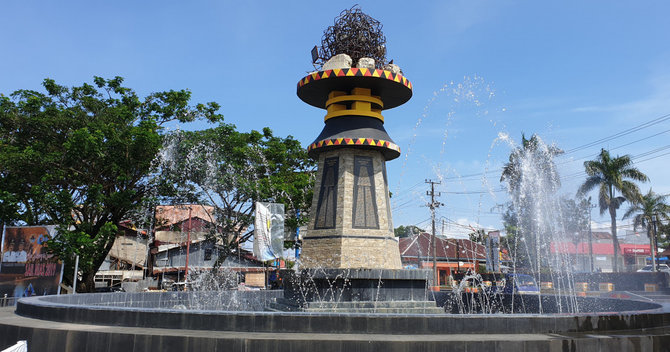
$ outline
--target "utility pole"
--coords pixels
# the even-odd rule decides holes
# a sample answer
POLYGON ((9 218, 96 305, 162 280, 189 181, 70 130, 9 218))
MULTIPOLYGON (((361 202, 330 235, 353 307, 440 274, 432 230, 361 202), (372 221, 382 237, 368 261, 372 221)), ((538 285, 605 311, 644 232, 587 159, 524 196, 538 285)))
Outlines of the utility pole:
POLYGON ((588 200, 588 208, 589 222, 588 220, 589 228, 589 245, 590 267, 590 272, 593 273, 594 271, 593 248, 593 245, 592 240, 593 236, 592 234, 591 215, 591 211, 595 206, 596 205, 591 205, 591 197, 589 197, 588 200))
POLYGON ((460 273, 460 243, 458 238, 455 238, 456 244, 457 262, 457 273, 461 274, 460 273))
MULTIPOLYGON (((417 269, 421 269, 421 257, 422 255, 420 241, 421 232, 419 232, 414 240, 415 245, 416 243, 417 253, 417 269)), ((409 236, 412 235, 412 231, 410 230, 409 225, 406 227, 406 231, 407 237, 411 237, 409 236)))
POLYGON ((191 237, 192 221, 191 223, 192 217, 192 205, 193 204, 189 205, 189 218, 188 225, 186 250, 185 267, 185 271, 184 280, 185 284, 184 286, 184 290, 186 290, 187 286, 188 279, 189 261, 189 260, 191 237))
POLYGON ((426 183, 430 184, 431 188, 426 194, 431 197, 431 201, 428 205, 431 211, 432 233, 431 244, 432 248, 433 264, 433 278, 434 282, 433 286, 439 286, 439 279, 437 273, 436 248, 436 239, 435 216, 435 209, 441 205, 441 203, 435 201, 435 196, 440 196, 442 193, 435 193, 434 186, 437 184, 441 184, 441 182, 435 182, 431 180, 425 180, 425 184, 426 183))
POLYGON ((653 237, 650 242, 651 242, 651 248, 652 267, 652 271, 655 272, 657 271, 656 254, 658 252, 657 248, 658 248, 656 232, 656 223, 658 216, 659 215, 655 214, 653 216, 652 214, 653 233, 653 237))

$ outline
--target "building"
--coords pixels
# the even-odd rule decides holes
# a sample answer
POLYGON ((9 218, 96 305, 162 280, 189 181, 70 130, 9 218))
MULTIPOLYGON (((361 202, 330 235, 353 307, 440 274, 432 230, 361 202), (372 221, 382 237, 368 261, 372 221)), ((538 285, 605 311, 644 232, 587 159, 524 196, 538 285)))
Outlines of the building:
MULTIPOLYGON (((133 227, 131 222, 125 221, 118 224, 119 232, 107 258, 96 273, 96 286, 101 288, 119 286, 122 282, 155 279, 150 286, 157 288, 169 288, 175 284, 191 282, 194 277, 189 278, 187 273, 195 275, 211 271, 218 259, 222 261, 217 265, 226 275, 225 285, 231 287, 242 283, 250 287, 264 288, 276 270, 275 266, 270 266, 256 259, 251 252, 241 248, 224 257, 219 255, 229 252, 226 247, 229 244, 221 240, 221 228, 217 226, 214 208, 210 206, 196 205, 177 205, 175 206, 157 206, 155 212, 155 228, 153 232, 133 227)), ((280 261, 277 266, 282 267, 284 263, 280 261)))
MULTIPOLYGON (((436 264, 440 286, 446 285, 449 276, 458 273, 463 273, 469 271, 479 272, 479 266, 486 264, 487 259, 486 246, 467 239, 446 238, 438 236, 435 238, 436 264)), ((432 240, 432 236, 426 232, 416 235, 399 239, 399 244, 402 264, 406 268, 415 268, 428 269, 433 268, 432 240)))
POLYGON ((149 255, 149 245, 150 239, 146 230, 135 228, 130 221, 123 221, 117 225, 118 232, 114 243, 107 257, 96 273, 95 278, 95 282, 96 288, 115 287, 119 286, 121 282, 128 281, 136 281, 145 278, 145 271, 151 269, 146 265, 150 263, 148 259, 149 255))
MULTIPOLYGON (((216 218, 213 207, 201 205, 179 205, 175 206, 157 206, 156 211, 156 223, 155 236, 151 248, 152 276, 159 278, 165 287, 168 283, 191 282, 187 274, 207 272, 212 270, 221 254, 226 253, 226 244, 221 239, 221 228, 216 225, 216 218)), ((227 286, 232 286, 244 282, 247 286, 264 288, 275 267, 266 265, 255 258, 250 252, 241 249, 232 255, 228 255, 218 266, 229 274, 227 286)))
MULTIPOLYGON (((556 267, 567 267, 572 269, 577 272, 591 272, 591 260, 593 260, 593 267, 594 271, 613 272, 614 250, 611 234, 604 232, 594 232, 594 237, 592 241, 592 255, 588 239, 588 232, 573 237, 571 241, 555 242, 551 242, 550 247, 550 252, 552 255, 552 265, 556 267)), ((630 243, 623 243, 628 238, 633 238, 629 235, 619 239, 620 248, 618 262, 618 266, 621 270, 630 272, 638 270, 646 264, 646 258, 651 255, 649 242, 645 243, 636 239, 630 243)))

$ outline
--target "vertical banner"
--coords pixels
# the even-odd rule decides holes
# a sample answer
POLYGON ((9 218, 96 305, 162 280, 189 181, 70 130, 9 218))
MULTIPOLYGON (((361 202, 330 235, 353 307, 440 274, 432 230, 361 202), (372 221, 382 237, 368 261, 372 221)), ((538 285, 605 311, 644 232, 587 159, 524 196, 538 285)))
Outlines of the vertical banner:
POLYGON ((0 295, 6 294, 11 297, 22 297, 38 295, 58 294, 62 275, 62 264, 51 254, 47 254, 46 243, 55 233, 55 226, 29 226, 27 227, 6 227, 2 239, 2 259, 0 265, 0 295))
POLYGON ((257 202, 255 208, 254 239, 253 252, 255 257, 262 261, 272 260, 281 257, 283 252, 284 238, 284 204, 257 202))

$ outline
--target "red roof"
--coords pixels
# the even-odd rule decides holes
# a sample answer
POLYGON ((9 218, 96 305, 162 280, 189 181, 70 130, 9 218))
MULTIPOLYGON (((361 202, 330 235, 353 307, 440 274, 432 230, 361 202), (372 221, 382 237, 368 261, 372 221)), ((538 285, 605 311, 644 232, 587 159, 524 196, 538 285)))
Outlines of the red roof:
POLYGON ((214 208, 215 207, 195 204, 188 204, 184 205, 175 205, 177 206, 162 205, 156 206, 155 216, 159 227, 168 227, 171 225, 177 224, 188 219, 190 214, 192 218, 199 218, 211 223, 215 222, 214 212, 214 208))
MULTIPOLYGON (((589 254, 589 244, 585 242, 579 243, 576 245, 571 242, 552 242, 550 247, 551 253, 574 254, 589 254)), ((593 254, 600 255, 613 255, 613 243, 592 243, 593 250, 593 254)), ((646 250, 648 256, 650 247, 648 244, 620 244, 621 253, 625 253, 629 252, 634 253, 639 252, 639 250, 646 250)))
MULTIPOLYGON (((594 231, 593 230, 592 235, 593 240, 610 240, 611 242, 612 237, 610 233, 609 232, 599 231, 594 231)), ((577 240, 577 241, 585 239, 589 237, 589 231, 580 231, 580 232, 573 234, 567 234, 566 233, 565 238, 573 240, 577 240)))
MULTIPOLYGON (((438 236, 436 239, 436 257, 443 259, 452 259, 456 260, 458 258, 462 260, 469 259, 486 260, 486 249, 483 245, 473 242, 468 239, 446 239, 438 236), (456 252, 457 247, 461 252, 458 256, 456 252)), ((425 257, 432 256, 431 235, 427 233, 423 233, 415 236, 399 238, 399 245, 401 257, 425 257)))

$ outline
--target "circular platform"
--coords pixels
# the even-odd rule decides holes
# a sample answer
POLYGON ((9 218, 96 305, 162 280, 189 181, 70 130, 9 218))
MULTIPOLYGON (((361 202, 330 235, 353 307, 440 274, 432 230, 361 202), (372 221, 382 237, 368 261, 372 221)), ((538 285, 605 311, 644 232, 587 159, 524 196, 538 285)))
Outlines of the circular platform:
POLYGON ((326 102, 331 91, 350 91, 354 88, 368 88, 372 90, 372 95, 380 97, 384 105, 383 110, 394 108, 407 102, 412 96, 412 85, 410 81, 399 73, 395 74, 389 71, 379 69, 345 68, 315 72, 302 78, 298 83, 297 92, 298 97, 308 104, 320 108, 326 108, 326 102))
POLYGON ((0 309, 0 349, 21 340, 28 340, 29 346, 49 346, 49 351, 199 351, 203 350, 276 351, 315 350, 324 351, 405 351, 414 350, 431 351, 460 350, 551 351, 555 350, 614 351, 664 351, 670 343, 669 314, 653 303, 585 297, 579 298, 594 303, 595 312, 576 314, 457 315, 447 314, 383 314, 272 312, 257 311, 273 297, 280 297, 280 292, 267 291, 215 292, 208 293, 186 292, 86 294, 35 297, 19 300, 16 312, 0 309), (211 310, 220 302, 238 308, 244 311, 211 310), (612 312, 616 308, 633 309, 638 311, 612 312))

